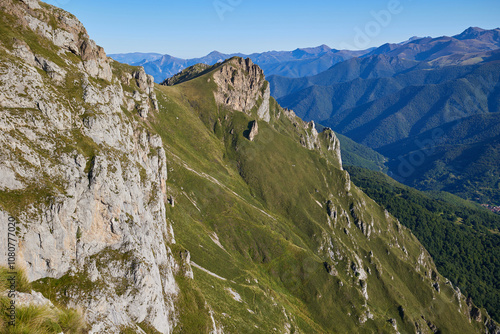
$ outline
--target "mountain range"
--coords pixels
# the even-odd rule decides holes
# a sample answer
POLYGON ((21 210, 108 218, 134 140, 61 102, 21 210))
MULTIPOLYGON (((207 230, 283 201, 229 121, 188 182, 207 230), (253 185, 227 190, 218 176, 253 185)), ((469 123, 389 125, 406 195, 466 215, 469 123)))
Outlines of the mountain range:
POLYGON ((497 185, 499 170, 495 158, 498 148, 497 139, 500 134, 497 128, 486 129, 470 126, 471 122, 484 122, 488 125, 498 117, 500 96, 498 85, 500 78, 500 29, 486 30, 478 28, 469 28, 460 34, 452 37, 426 38, 416 39, 404 44, 386 44, 360 58, 353 58, 337 64, 317 75, 300 78, 289 78, 281 76, 269 76, 272 93, 282 105, 293 110, 303 119, 312 120, 345 135, 355 141, 376 150, 388 158, 388 165, 391 175, 401 181, 424 190, 447 190, 465 198, 489 204, 499 204, 500 196, 497 185), (457 129, 466 132, 469 140, 464 144, 456 134, 457 129), (426 145, 417 146, 423 139, 426 145))
POLYGON ((319 73, 329 68, 335 64, 354 57, 361 56, 369 52, 370 50, 357 51, 341 50, 332 49, 325 45, 311 48, 301 48, 291 51, 272 51, 247 55, 239 53, 229 54, 224 54, 217 51, 214 51, 205 56, 200 58, 186 59, 177 58, 169 55, 158 56, 158 54, 139 53, 117 54, 110 54, 109 56, 116 60, 135 66, 143 66, 148 74, 153 75, 155 82, 160 83, 184 69, 193 65, 200 63, 210 65, 220 62, 235 56, 249 58, 261 67, 267 75, 275 74, 290 77, 300 77, 319 73))
POLYGON ((234 57, 213 65, 188 68, 167 85, 158 85, 143 68, 113 61, 89 36, 81 22, 68 12, 36 0, 0 0, 0 157, 0 244, 2 255, 0 259, 0 330, 9 333, 168 333, 446 333, 499 333, 499 327, 486 310, 480 307, 453 282, 441 275, 431 255, 410 229, 351 182, 350 174, 342 166, 340 142, 331 128, 318 132, 315 123, 302 121, 292 110, 281 107, 271 95, 263 70, 249 59, 234 57), (15 325, 9 327, 11 308, 15 307, 15 325), (4 291, 14 290, 16 299, 4 291))

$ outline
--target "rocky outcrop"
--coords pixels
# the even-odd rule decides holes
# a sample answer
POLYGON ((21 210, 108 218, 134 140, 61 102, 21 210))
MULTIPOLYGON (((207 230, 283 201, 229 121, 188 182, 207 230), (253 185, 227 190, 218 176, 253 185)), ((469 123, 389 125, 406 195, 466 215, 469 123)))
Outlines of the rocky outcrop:
POLYGON ((258 117, 263 120, 267 122, 271 121, 270 120, 270 86, 267 82, 266 87, 263 96, 263 100, 257 112, 258 117))
POLYGON ((234 57, 220 65, 213 75, 213 79, 217 85, 217 89, 214 93, 215 100, 218 105, 225 106, 233 110, 244 112, 250 115, 253 108, 258 106, 257 116, 268 123, 270 119, 269 109, 270 89, 268 83, 261 68, 254 64, 249 58, 245 59, 237 57, 234 57))
MULTIPOLYGON (((1 202, 0 217, 5 221, 12 215, 18 222, 18 264, 24 266, 30 282, 42 278, 62 279, 68 284, 65 296, 70 306, 84 307, 86 320, 91 324, 91 333, 118 333, 125 327, 134 327, 143 321, 162 333, 171 333, 177 319, 174 303, 179 290, 173 276, 180 270, 169 247, 175 241, 172 230, 166 219, 166 201, 167 161, 161 138, 124 114, 130 99, 144 118, 151 109, 158 109, 153 80, 142 69, 122 75, 131 79, 125 91, 123 83, 111 73, 111 65, 102 49, 89 39, 83 26, 71 15, 61 10, 39 5, 37 1, 16 2, 1 0, 2 11, 18 20, 21 29, 31 30, 39 35, 40 40, 54 46, 41 55, 34 52, 28 41, 14 40, 11 46, 1 44, 0 49, 9 57, 3 57, 0 72, 0 142, 0 189, 4 195, 23 189, 24 204, 1 202), (70 283, 74 280, 87 286, 70 283), (46 23, 50 16, 52 24, 46 23)), ((0 224, 1 244, 8 225, 0 224)), ((1 266, 7 257, 2 255, 1 266)))
POLYGON ((324 137, 326 144, 327 150, 331 152, 338 165, 339 169, 342 169, 342 160, 341 155, 340 142, 333 131, 329 128, 325 128, 325 129, 320 135, 324 137))
POLYGON ((113 78, 110 63, 102 47, 96 45, 94 41, 90 39, 84 26, 72 15, 62 10, 49 6, 40 6, 37 0, 27 0, 23 1, 18 5, 14 6, 12 0, 2 0, 0 3, 3 12, 16 18, 18 23, 22 26, 30 29, 37 34, 49 40, 56 46, 61 48, 61 52, 70 52, 82 58, 81 67, 92 76, 109 81, 113 78), (53 18, 49 24, 47 17, 53 18))
POLYGON ((251 125, 250 130, 248 137, 249 140, 252 141, 254 140, 258 133, 258 123, 257 121, 253 121, 251 125))
MULTIPOLYGON (((280 109, 280 110, 277 116, 279 118, 283 116, 287 118, 292 124, 296 128, 300 129, 301 131, 299 142, 304 147, 310 150, 317 150, 321 152, 339 169, 342 170, 342 162, 340 146, 340 142, 331 128, 326 128, 320 133, 318 133, 314 121, 305 122, 298 117, 293 111, 286 108, 280 109)), ((350 188, 350 180, 348 185, 345 186, 350 188)))
POLYGON ((305 147, 310 150, 316 149, 319 147, 318 134, 317 130, 316 129, 314 121, 311 121, 306 123, 304 127, 305 131, 305 133, 301 138, 301 145, 305 147))
MULTIPOLYGON (((154 78, 150 75, 146 74, 143 67, 139 67, 139 70, 135 71, 132 75, 136 82, 137 87, 145 93, 141 93, 138 91, 134 91, 133 95, 129 95, 137 104, 137 108, 139 115, 143 118, 147 118, 152 106, 153 111, 158 111, 158 103, 154 89, 154 78)), ((134 104, 132 102, 132 107, 134 104)))

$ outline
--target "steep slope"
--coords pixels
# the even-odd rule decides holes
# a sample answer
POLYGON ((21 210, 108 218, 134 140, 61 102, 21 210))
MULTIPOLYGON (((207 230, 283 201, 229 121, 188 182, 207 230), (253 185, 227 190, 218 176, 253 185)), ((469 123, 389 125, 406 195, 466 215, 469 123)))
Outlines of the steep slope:
MULTIPOLYGON (((17 265, 24 266, 34 288, 57 305, 82 308, 93 333, 192 333, 251 332, 262 333, 411 332, 452 331, 458 327, 464 333, 493 332, 495 324, 484 311, 478 317, 476 308, 438 272, 430 256, 409 230, 352 184, 348 173, 341 168, 340 145, 331 129, 318 133, 313 122, 305 123, 270 97, 270 89, 261 69, 248 59, 233 58, 194 78, 172 86, 157 86, 144 70, 113 62, 88 37, 83 27, 72 15, 34 0, 2 0, 0 95, 1 137, 0 218, 6 223, 12 216, 18 223, 17 265)), ((7 224, 0 225, 1 245, 6 245, 7 224)), ((2 265, 8 251, 3 248, 2 265)))
POLYGON ((381 148, 380 151, 390 157, 389 166, 395 171, 394 175, 409 184, 425 190, 439 190, 451 192, 465 198, 484 203, 499 205, 500 201, 499 183, 500 173, 498 164, 500 148, 500 112, 470 116, 444 125, 438 129, 430 130, 418 135, 381 148), (417 166, 413 166, 403 162, 414 161, 417 156, 424 157, 417 166))
POLYGON ((386 175, 359 168, 348 168, 354 183, 359 186, 372 198, 385 207, 415 233, 429 251, 435 260, 439 270, 447 275, 454 284, 458 284, 470 296, 490 311, 495 318, 500 318, 500 291, 498 282, 500 278, 500 217, 479 207, 467 206, 456 200, 441 199, 441 194, 432 196, 428 193, 424 193, 398 183, 386 175))
MULTIPOLYGON (((241 81, 256 68, 248 61, 233 59, 213 71, 193 80, 162 89, 170 96, 169 119, 186 118, 190 114, 201 119, 220 151, 212 149, 217 159, 207 153, 208 138, 199 139, 200 130, 188 140, 171 147, 178 152, 195 150, 188 161, 178 161, 177 173, 188 165, 192 172, 182 178, 194 178, 190 183, 197 186, 186 187, 186 181, 177 180, 170 185, 185 206, 172 208, 173 221, 184 221, 176 234, 178 242, 190 250, 191 260, 195 262, 194 277, 213 275, 209 284, 201 283, 202 292, 214 303, 227 291, 224 282, 233 280, 237 283, 229 287, 237 293, 235 307, 230 303, 212 307, 215 313, 231 314, 231 319, 219 319, 226 330, 252 331, 251 327, 239 327, 239 319, 250 317, 251 323, 258 326, 257 333, 273 330, 260 315, 263 310, 259 300, 271 297, 260 292, 266 282, 272 286, 274 302, 282 301, 287 316, 281 321, 288 322, 292 329, 313 332, 373 331, 377 328, 390 331, 392 326, 388 319, 378 320, 381 305, 393 310, 394 320, 400 330, 415 331, 417 325, 422 331, 429 327, 420 316, 408 322, 412 309, 426 303, 421 291, 438 292, 430 285, 420 285, 420 279, 412 279, 413 265, 407 267, 400 262, 406 255, 375 265, 386 252, 385 230, 399 229, 404 235, 408 232, 398 225, 387 225, 385 213, 355 188, 351 188, 335 159, 330 158, 326 149, 313 149, 322 145, 308 145, 307 137, 315 135, 311 127, 271 101, 269 123, 258 117, 258 108, 234 110, 234 96, 215 104, 211 96, 214 91, 240 91, 241 81), (401 288, 400 293, 409 294, 403 286, 408 279, 418 286, 416 294, 409 298, 416 302, 399 307, 406 316, 401 316, 390 295, 401 288), (219 183, 229 185, 239 196, 234 198, 212 186, 219 183), (271 215, 260 212, 257 216, 241 202, 239 195, 271 215), (258 133, 252 142, 245 137, 254 121, 258 122, 258 133), (190 106, 207 106, 201 115, 198 108, 186 108, 175 104, 176 99, 185 99, 190 106), (225 73, 224 85, 211 86, 221 73, 225 73), (378 259, 362 270, 365 255, 378 259), (241 181, 230 180, 223 174, 237 172, 241 181), (196 173, 201 163, 212 170, 206 174, 196 173), (185 219, 186 215, 199 222, 194 226, 185 219), (207 184, 208 189, 200 192, 199 183, 207 184), (228 312, 232 308, 242 310, 240 315, 228 312), (385 282, 385 266, 392 274, 385 282), (209 239, 202 233, 194 231, 208 231, 209 239), (362 304, 366 303, 360 310, 355 304, 362 304), (231 214, 237 209, 241 215, 231 214), (338 300, 351 300, 344 304, 338 300), (377 268, 381 271, 375 279, 377 268), (210 194, 216 191, 215 198, 210 194)), ((166 142, 171 142, 187 130, 170 128, 166 142)), ((396 242, 407 251, 416 240, 408 236, 396 242), (411 240, 409 244, 401 245, 402 240, 411 240)), ((421 254, 418 247, 415 262, 421 254)), ((263 91, 255 95, 258 101, 263 91)))
MULTIPOLYGON (((125 67, 108 59, 103 50, 90 40, 82 24, 71 14, 40 2, 1 0, 1 59, 0 72, 1 140, 0 215, 2 222, 17 220, 17 238, 15 246, 18 266, 24 267, 30 281, 57 277, 59 282, 40 285, 39 290, 50 291, 46 296, 56 304, 85 309, 85 318, 92 325, 92 332, 118 332, 121 327, 145 321, 164 333, 172 331, 176 317, 173 303, 179 291, 174 276, 177 266, 169 246, 174 239, 165 215, 167 164, 161 138, 150 132, 131 116, 132 112, 145 116, 154 110, 156 104, 152 78, 147 76, 142 69, 125 67), (57 297, 52 287, 59 288, 57 297)), ((7 264, 7 223, 1 223, 2 267, 7 264)))

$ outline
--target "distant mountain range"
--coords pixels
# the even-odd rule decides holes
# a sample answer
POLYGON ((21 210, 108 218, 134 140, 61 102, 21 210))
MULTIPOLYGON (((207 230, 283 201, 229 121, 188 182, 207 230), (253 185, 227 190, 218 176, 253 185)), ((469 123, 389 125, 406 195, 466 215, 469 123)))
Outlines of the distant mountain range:
POLYGON ((317 75, 300 78, 289 78, 282 76, 269 76, 271 91, 280 104, 293 110, 304 120, 313 120, 379 152, 389 159, 388 166, 394 178, 425 190, 445 190, 479 202, 500 204, 498 153, 500 149, 500 127, 494 125, 500 118, 500 29, 486 30, 478 28, 470 28, 454 37, 418 38, 403 44, 386 44, 360 57, 346 60, 317 75), (417 143, 427 143, 421 148, 417 143), (485 126, 474 126, 477 122, 485 126))
POLYGON ((155 53, 140 53, 110 54, 109 56, 115 60, 126 63, 130 65, 139 65, 144 67, 146 72, 154 77, 156 82, 160 83, 166 79, 176 74, 186 68, 199 63, 210 65, 223 61, 234 56, 238 56, 246 58, 250 58, 263 69, 266 75, 280 75, 288 77, 300 77, 317 74, 328 69, 335 64, 354 57, 363 56, 374 49, 358 51, 340 50, 332 49, 324 44, 320 46, 311 48, 301 48, 291 51, 272 51, 247 55, 241 53, 225 54, 214 51, 205 56, 200 58, 184 59, 178 58, 168 55, 162 55, 155 53))

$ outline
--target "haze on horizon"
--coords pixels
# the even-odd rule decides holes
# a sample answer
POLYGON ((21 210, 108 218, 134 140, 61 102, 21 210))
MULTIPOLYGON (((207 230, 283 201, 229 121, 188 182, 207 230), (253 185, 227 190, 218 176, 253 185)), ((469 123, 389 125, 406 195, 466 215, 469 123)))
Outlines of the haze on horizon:
POLYGON ((225 53, 250 53, 274 50, 291 50, 301 47, 311 47, 325 44, 334 49, 362 49, 379 46, 388 42, 395 43, 403 41, 413 36, 429 36, 456 35, 472 25, 490 30, 499 27, 500 1, 486 0, 473 2, 462 0, 445 0, 438 3, 427 0, 360 0, 355 3, 340 1, 314 0, 307 2, 278 0, 271 2, 259 0, 193 0, 189 1, 147 0, 142 1, 118 0, 99 1, 93 0, 49 0, 50 4, 60 7, 76 15, 86 27, 89 33, 108 53, 155 52, 185 58, 201 57, 214 50, 225 53))

